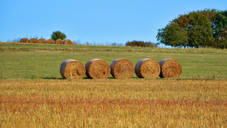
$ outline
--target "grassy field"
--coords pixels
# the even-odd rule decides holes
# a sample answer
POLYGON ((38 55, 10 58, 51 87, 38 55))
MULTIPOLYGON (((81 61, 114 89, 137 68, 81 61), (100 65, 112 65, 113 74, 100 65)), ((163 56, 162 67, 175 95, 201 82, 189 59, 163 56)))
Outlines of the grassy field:
POLYGON ((0 106, 0 127, 79 127, 227 127, 227 61, 227 54, 226 50, 212 49, 175 49, 147 48, 114 47, 94 46, 75 46, 53 45, 6 43, 0 43, 0 106), (114 59, 121 58, 127 58, 135 65, 140 59, 147 58, 152 58, 159 62, 163 59, 167 58, 171 58, 175 59, 181 63, 183 70, 181 77, 176 79, 163 79, 159 78, 151 79, 138 79, 135 74, 131 79, 114 79, 111 75, 106 79, 96 80, 84 78, 79 80, 63 80, 60 74, 60 66, 63 61, 67 59, 75 59, 81 61, 85 66, 86 62, 95 58, 104 59, 109 65, 114 59))
MULTIPOLYGON (((84 65, 90 60, 96 58, 105 60, 109 65, 114 59, 121 58, 126 58, 130 60, 135 66, 140 59, 149 58, 154 59, 159 62, 163 59, 170 58, 175 59, 180 62, 183 68, 183 72, 180 79, 196 79, 194 78, 203 79, 226 79, 227 69, 227 55, 226 50, 219 50, 219 52, 212 50, 206 53, 188 52, 180 52, 188 49, 182 49, 181 51, 169 52, 167 48, 161 51, 140 52, 118 51, 92 51, 91 48, 86 51, 72 51, 56 50, 52 51, 50 48, 49 50, 35 49, 28 48, 27 45, 21 44, 23 45, 16 44, 16 46, 24 48, 22 49, 7 49, 10 47, 15 45, 14 44, 0 44, 0 56, 1 54, 0 63, 0 71, 1 79, 61 79, 60 70, 60 66, 63 61, 67 59, 73 59, 81 61, 84 65), (5 48, 5 46, 10 46, 8 47, 5 48)), ((37 46, 46 47, 46 45, 36 45, 32 44, 31 47, 37 46)), ((48 47, 55 47, 55 45, 51 45, 48 47)), ((134 74, 133 78, 137 78, 135 74, 134 74)), ((113 78, 110 74, 109 79, 113 78)), ((62 46, 61 44, 57 46, 62 46)))
POLYGON ((126 51, 126 52, 130 51, 135 52, 133 51, 140 52, 181 52, 186 53, 184 52, 193 53, 227 53, 227 51, 226 50, 218 49, 203 48, 199 49, 186 49, 176 48, 172 49, 164 48, 143 47, 123 47, 117 46, 119 47, 113 46, 94 46, 76 45, 68 45, 44 44, 46 45, 41 44, 37 44, 21 43, 6 43, 0 42, 0 47, 1 49, 8 48, 12 48, 19 49, 19 48, 24 50, 28 48, 30 49, 43 50, 47 49, 48 50, 58 50, 78 51, 76 50, 89 51, 91 50, 96 51, 126 51))

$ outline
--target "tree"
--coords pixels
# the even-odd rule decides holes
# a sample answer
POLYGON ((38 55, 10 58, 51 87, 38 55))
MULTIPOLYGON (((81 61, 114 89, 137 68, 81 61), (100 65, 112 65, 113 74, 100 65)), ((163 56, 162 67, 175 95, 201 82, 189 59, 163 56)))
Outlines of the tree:
POLYGON ((214 23, 215 23, 214 33, 214 37, 218 40, 220 37, 221 39, 222 34, 220 34, 224 32, 221 32, 227 30, 226 25, 227 27, 227 11, 220 11, 220 13, 219 11, 215 17, 214 23))
POLYGON ((185 31, 186 31, 190 22, 190 19, 189 19, 187 14, 183 14, 185 15, 181 15, 177 18, 172 21, 172 22, 177 23, 180 27, 185 29, 185 31))
POLYGON ((63 33, 59 31, 56 31, 52 33, 51 38, 52 39, 56 41, 58 39, 64 40, 66 37, 67 36, 63 33))
POLYGON ((206 9, 202 11, 198 11, 207 17, 211 24, 211 26, 212 32, 214 29, 215 24, 214 21, 215 23, 215 18, 217 14, 217 10, 213 9, 212 10, 208 9, 206 9))
POLYGON ((188 39, 187 34, 184 28, 180 27, 181 26, 177 23, 176 23, 173 22, 169 24, 164 28, 158 30, 157 40, 166 45, 171 45, 172 47, 175 46, 182 46, 186 47, 188 42, 188 39))
POLYGON ((180 15, 164 28, 158 30, 157 40, 167 45, 176 46, 181 46, 200 47, 209 46, 222 48, 226 48, 227 44, 227 10, 225 11, 218 11, 214 9, 204 9, 206 10, 198 11, 194 11, 187 14, 181 15, 180 15))
POLYGON ((203 12, 191 12, 188 17, 189 17, 190 21, 190 23, 188 27, 187 33, 188 37, 188 45, 192 47, 197 47, 206 45, 205 44, 205 42, 214 40, 213 37, 212 29, 211 28, 211 24, 206 15, 203 14, 203 12))
POLYGON ((220 35, 219 33, 220 37, 217 39, 222 42, 223 42, 227 41, 227 26, 223 27, 225 28, 220 29, 220 33, 219 31, 220 35))

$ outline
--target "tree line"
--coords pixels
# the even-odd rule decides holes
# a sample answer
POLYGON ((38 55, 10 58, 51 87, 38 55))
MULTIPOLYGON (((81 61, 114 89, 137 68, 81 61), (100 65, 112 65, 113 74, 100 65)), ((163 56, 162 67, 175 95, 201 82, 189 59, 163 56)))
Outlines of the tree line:
POLYGON ((166 45, 169 45, 173 47, 178 47, 176 46, 185 47, 197 47, 195 48, 210 46, 210 47, 219 48, 226 48, 227 46, 227 10, 225 11, 218 11, 214 9, 204 9, 206 10, 198 11, 194 11, 187 14, 180 15, 176 18, 174 19, 168 24, 163 28, 158 30, 157 39, 157 40, 166 45))

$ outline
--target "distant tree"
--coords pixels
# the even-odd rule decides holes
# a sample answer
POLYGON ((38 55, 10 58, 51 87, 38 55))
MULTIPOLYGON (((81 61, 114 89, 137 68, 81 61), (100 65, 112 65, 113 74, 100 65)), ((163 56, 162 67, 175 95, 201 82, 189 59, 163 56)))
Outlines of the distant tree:
POLYGON ((206 15, 203 14, 203 12, 190 12, 188 18, 189 16, 190 22, 190 23, 187 30, 188 39, 188 45, 192 47, 197 47, 206 45, 205 44, 205 42, 214 40, 212 31, 211 26, 211 24, 206 15))
POLYGON ((56 41, 58 39, 64 40, 66 37, 67 36, 63 33, 59 31, 56 31, 52 33, 51 38, 52 39, 56 41))
POLYGON ((218 12, 214 9, 210 10, 208 9, 201 11, 194 12, 196 11, 191 12, 188 14, 181 15, 177 18, 172 21, 164 28, 158 30, 157 39, 157 40, 166 45, 175 46, 184 46, 184 47, 188 46, 192 47, 196 47, 198 48, 200 46, 204 47, 207 43, 208 44, 210 45, 215 44, 213 36, 215 23, 215 18, 217 13, 218 12))
POLYGON ((215 17, 214 23, 215 23, 214 33, 214 37, 218 40, 223 35, 223 31, 226 31, 227 29, 226 25, 227 27, 227 9, 226 11, 222 11, 218 12, 216 16, 215 17))
POLYGON ((177 23, 175 23, 171 22, 173 23, 168 24, 165 28, 161 29, 158 30, 157 40, 166 45, 169 45, 173 47, 174 46, 182 46, 186 47, 188 42, 188 39, 187 34, 184 27, 179 27, 181 26, 177 23))

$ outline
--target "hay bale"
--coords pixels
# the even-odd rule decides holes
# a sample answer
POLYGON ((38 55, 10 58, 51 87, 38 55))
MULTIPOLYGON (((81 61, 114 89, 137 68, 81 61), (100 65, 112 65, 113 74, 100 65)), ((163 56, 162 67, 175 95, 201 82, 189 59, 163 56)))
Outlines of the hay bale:
POLYGON ((68 45, 72 45, 72 41, 68 39, 64 41, 63 44, 68 45))
POLYGON ((48 39, 46 42, 46 44, 55 44, 55 41, 52 39, 48 39))
POLYGON ((181 64, 177 61, 173 59, 165 59, 159 62, 161 71, 160 73, 160 77, 163 78, 176 78, 180 77, 180 76, 182 73, 182 68, 181 64))
POLYGON ((133 63, 126 59, 116 59, 111 63, 110 67, 111 69, 111 73, 114 78, 120 78, 118 79, 127 78, 131 78, 133 76, 134 72, 134 68, 133 63))
POLYGON ((25 38, 23 38, 19 41, 22 43, 29 43, 29 39, 25 38))
POLYGON ((57 39, 56 42, 56 44, 63 44, 63 41, 61 39, 57 39))
POLYGON ((42 38, 41 37, 38 41, 38 43, 42 44, 46 44, 46 40, 42 38))
POLYGON ((76 60, 70 59, 66 59, 68 60, 63 61, 60 68, 60 72, 63 78, 66 79, 82 79, 85 75, 86 70, 83 64, 80 62, 76 60))
POLYGON ((137 63, 135 67, 135 72, 137 76, 137 77, 142 78, 157 78, 159 76, 160 72, 160 67, 159 63, 155 60, 147 58, 146 59, 142 59, 139 61, 137 63))
POLYGON ((86 74, 88 78, 97 79, 103 79, 107 78, 110 74, 110 68, 108 64, 103 60, 99 59, 93 59, 89 61, 88 61, 85 66, 86 70, 86 74))
POLYGON ((31 38, 30 41, 30 43, 38 43, 38 40, 35 38, 31 38))

